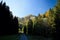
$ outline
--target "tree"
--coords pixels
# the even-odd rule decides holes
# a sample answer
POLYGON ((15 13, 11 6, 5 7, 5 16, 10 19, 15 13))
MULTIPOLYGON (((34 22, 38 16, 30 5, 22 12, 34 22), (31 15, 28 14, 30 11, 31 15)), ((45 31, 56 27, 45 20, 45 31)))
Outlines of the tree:
POLYGON ((16 34, 16 33, 17 28, 15 27, 18 27, 17 24, 18 26, 18 21, 15 17, 13 20, 13 16, 12 13, 9 9, 9 8, 4 1, 4 3, 2 3, 2 0, 0 3, 0 35, 5 35, 12 34, 16 34), (15 30, 14 28, 15 28, 16 28, 15 30), (16 20, 15 21, 15 19, 16 19, 16 20), (15 25, 15 23, 16 23, 16 24, 15 25))
POLYGON ((55 21, 54 21, 56 25, 55 24, 56 29, 54 35, 54 40, 57 39, 55 40, 60 40, 60 0, 58 0, 57 3, 57 4, 54 8, 55 17, 55 21))
POLYGON ((24 26, 24 34, 26 34, 27 29, 25 24, 24 26))
POLYGON ((60 39, 59 37, 60 35, 59 36, 60 33, 60 10, 57 6, 56 8, 55 17, 56 15, 55 20, 55 22, 56 26, 55 24, 56 30, 57 35, 56 33, 57 37, 56 35, 57 39, 60 39))
POLYGON ((28 34, 32 34, 33 24, 32 20, 30 19, 29 18, 28 25, 28 34))
POLYGON ((14 31, 13 29, 14 33, 18 34, 18 18, 15 16, 13 20, 14 25, 13 23, 14 27, 13 25, 14 31))

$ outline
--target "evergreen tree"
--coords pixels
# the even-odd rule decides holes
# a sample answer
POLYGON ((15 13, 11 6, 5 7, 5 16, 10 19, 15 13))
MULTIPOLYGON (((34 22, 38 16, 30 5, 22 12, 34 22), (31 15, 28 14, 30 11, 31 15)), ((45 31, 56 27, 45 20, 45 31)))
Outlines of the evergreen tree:
POLYGON ((32 34, 33 24, 32 20, 30 19, 29 18, 28 25, 28 34, 32 34))
POLYGON ((16 34, 16 30, 18 29, 16 27, 19 27, 15 25, 18 25, 18 20, 15 20, 15 23, 13 18, 12 12, 10 11, 9 7, 6 4, 5 2, 3 4, 2 1, 0 2, 0 35, 16 34), (16 23, 16 24, 15 24, 16 23))
POLYGON ((57 31, 53 34, 54 36, 54 40, 60 40, 60 0, 58 0, 57 3, 58 4, 54 7, 55 19, 55 23, 56 25, 55 24, 56 30, 57 31))

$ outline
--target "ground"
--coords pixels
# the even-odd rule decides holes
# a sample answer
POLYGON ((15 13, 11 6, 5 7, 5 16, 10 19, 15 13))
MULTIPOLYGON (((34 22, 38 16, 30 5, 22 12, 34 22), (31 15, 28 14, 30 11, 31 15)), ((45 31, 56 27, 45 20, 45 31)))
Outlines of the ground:
POLYGON ((0 40, 17 40, 17 35, 6 35, 4 36, 0 36, 0 40))
POLYGON ((41 36, 36 36, 30 35, 20 34, 19 36, 15 35, 12 35, 0 36, 0 40, 52 40, 52 38, 48 38, 41 36))

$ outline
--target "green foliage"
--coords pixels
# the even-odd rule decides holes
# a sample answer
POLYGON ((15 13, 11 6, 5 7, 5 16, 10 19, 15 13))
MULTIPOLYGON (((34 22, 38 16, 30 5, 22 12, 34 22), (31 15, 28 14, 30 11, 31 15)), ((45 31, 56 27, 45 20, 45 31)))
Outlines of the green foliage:
POLYGON ((57 30, 60 32, 60 29, 59 28, 60 28, 60 0, 58 0, 58 2, 57 5, 54 8, 51 8, 47 12, 45 12, 45 14, 38 14, 38 16, 35 16, 35 18, 33 19, 33 16, 32 19, 30 19, 31 16, 29 16, 29 18, 27 17, 26 18, 28 18, 28 19, 26 19, 27 20, 24 28, 26 29, 24 31, 26 31, 28 34, 33 34, 33 35, 41 35, 41 36, 46 36, 47 38, 48 36, 52 37, 52 36, 54 36, 57 30), (56 30, 56 28, 58 29, 56 30), (59 29, 59 30, 58 30, 59 29))
POLYGON ((56 30, 55 30, 56 32, 53 33, 57 33, 55 34, 56 36, 55 37, 57 37, 57 39, 59 39, 60 40, 60 38, 59 37, 60 35, 59 34, 60 34, 60 0, 58 0, 58 2, 57 5, 55 6, 55 9, 56 11, 55 11, 55 23, 56 25, 55 26, 56 27, 56 30), (57 34, 57 35, 56 34, 57 34))

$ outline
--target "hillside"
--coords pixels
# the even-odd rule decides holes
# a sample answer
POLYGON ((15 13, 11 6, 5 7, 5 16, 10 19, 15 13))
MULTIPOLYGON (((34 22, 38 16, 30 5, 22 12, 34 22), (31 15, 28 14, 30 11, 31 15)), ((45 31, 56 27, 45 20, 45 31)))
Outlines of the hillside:
POLYGON ((34 15, 29 15, 27 16, 26 16, 22 18, 20 18, 18 17, 19 24, 25 24, 29 19, 33 19, 31 20, 35 19, 36 16, 34 15))

